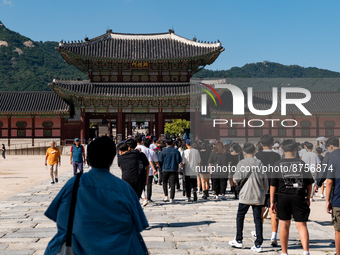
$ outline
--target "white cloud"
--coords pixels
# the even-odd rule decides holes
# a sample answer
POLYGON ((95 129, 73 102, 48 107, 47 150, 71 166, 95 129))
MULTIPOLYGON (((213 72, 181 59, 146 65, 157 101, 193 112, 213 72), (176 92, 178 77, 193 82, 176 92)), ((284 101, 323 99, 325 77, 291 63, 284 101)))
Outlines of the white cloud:
POLYGON ((7 0, 3 0, 3 4, 8 5, 12 5, 12 1, 7 0))

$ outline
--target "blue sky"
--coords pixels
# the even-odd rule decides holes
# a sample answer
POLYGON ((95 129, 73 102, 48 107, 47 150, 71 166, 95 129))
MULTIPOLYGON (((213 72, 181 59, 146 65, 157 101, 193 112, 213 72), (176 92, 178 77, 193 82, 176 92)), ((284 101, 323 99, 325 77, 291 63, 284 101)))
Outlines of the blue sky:
POLYGON ((313 0, 256 0, 174 0, 168 1, 160 0, 156 1, 142 0, 67 0, 52 1, 46 0, 0 0, 0 19, 8 28, 37 41, 58 41, 62 39, 67 41, 84 39, 85 35, 91 38, 101 35, 109 28, 115 32, 132 33, 150 33, 167 32, 169 28, 174 28, 176 34, 191 39, 196 36, 198 40, 209 41, 220 40, 225 50, 213 65, 206 67, 215 70, 223 70, 253 62, 270 61, 290 65, 311 66, 340 72, 340 14, 340 1, 336 0, 319 1, 313 0))

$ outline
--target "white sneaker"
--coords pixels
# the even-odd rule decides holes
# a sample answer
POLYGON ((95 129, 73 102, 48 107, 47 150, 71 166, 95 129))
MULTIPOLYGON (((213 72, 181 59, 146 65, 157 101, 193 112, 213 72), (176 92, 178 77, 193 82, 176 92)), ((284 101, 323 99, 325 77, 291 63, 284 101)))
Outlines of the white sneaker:
POLYGON ((232 247, 239 248, 243 248, 244 246, 243 247, 243 242, 241 241, 242 242, 238 242, 234 237, 234 240, 230 241, 229 240, 229 245, 232 247))
POLYGON ((220 197, 216 195, 215 197, 214 195, 214 199, 218 200, 219 198, 220 197))
POLYGON ((322 198, 324 198, 324 195, 322 194, 319 196, 322 198))
POLYGON ((168 202, 169 201, 168 197, 164 197, 163 200, 163 202, 168 202))
POLYGON ((256 235, 256 231, 251 231, 251 236, 255 238, 258 237, 256 235))
POLYGON ((174 203, 174 200, 172 199, 170 199, 170 203, 174 203))
POLYGON ((258 252, 258 253, 263 252, 263 249, 261 245, 257 246, 255 244, 252 248, 251 246, 251 251, 258 252))
POLYGON ((223 196, 222 194, 221 199, 223 200, 227 200, 227 199, 224 194, 223 196))
POLYGON ((143 202, 143 206, 146 206, 148 204, 148 200, 144 200, 143 202))
POLYGON ((315 201, 314 198, 310 198, 310 202, 314 202, 315 201))

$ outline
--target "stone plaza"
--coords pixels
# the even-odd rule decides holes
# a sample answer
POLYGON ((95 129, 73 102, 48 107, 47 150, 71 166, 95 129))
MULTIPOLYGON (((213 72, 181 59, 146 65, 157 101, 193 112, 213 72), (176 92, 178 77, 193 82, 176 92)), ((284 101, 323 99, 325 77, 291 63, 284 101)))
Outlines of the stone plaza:
MULTIPOLYGON (((230 247, 228 243, 236 234, 236 216, 238 201, 232 199, 232 195, 227 195, 227 201, 210 199, 206 201, 199 198, 197 202, 190 203, 182 196, 182 192, 176 192, 175 204, 162 202, 163 194, 161 186, 153 184, 153 202, 143 208, 149 222, 150 228, 142 232, 146 244, 151 254, 172 254, 176 255, 189 254, 252 254, 250 250, 254 240, 250 233, 255 229, 251 208, 246 216, 244 232, 245 249, 235 249, 230 247)), ((64 184, 72 177, 71 165, 65 165, 70 170, 61 174, 59 184, 51 185, 46 172, 46 180, 6 198, 0 200, 0 255, 6 255, 10 254, 17 255, 38 255, 43 254, 47 244, 56 233, 56 224, 44 216, 45 210, 64 184)), ((334 239, 334 232, 330 220, 330 216, 325 215, 324 203, 318 196, 316 202, 312 204, 312 218, 308 223, 310 238, 310 250, 312 255, 335 254, 335 248, 331 243, 334 239)), ((280 254, 280 246, 274 248, 269 245, 271 232, 270 219, 265 219, 264 224, 264 241, 263 245, 265 254, 280 254)), ((292 223, 290 234, 289 249, 289 254, 302 254, 303 252, 297 231, 294 223, 292 223)), ((121 173, 115 161, 110 171, 120 178, 121 173)), ((85 172, 90 169, 86 167, 85 172)))

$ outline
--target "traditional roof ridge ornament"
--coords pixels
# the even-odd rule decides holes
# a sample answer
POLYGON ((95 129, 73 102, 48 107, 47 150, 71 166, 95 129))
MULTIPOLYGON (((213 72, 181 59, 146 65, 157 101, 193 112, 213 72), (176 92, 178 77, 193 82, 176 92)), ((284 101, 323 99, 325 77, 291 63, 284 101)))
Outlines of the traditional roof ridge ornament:
POLYGON ((67 43, 62 41, 60 42, 59 46, 79 46, 75 44, 85 44, 86 42, 95 43, 100 41, 112 39, 135 40, 146 40, 165 39, 169 39, 197 46, 204 47, 222 47, 220 41, 214 43, 205 41, 197 41, 196 37, 192 40, 186 38, 175 34, 174 29, 169 29, 169 32, 163 33, 144 33, 146 34, 122 33, 112 32, 112 29, 108 29, 106 33, 100 36, 90 39, 87 37, 85 37, 85 42, 82 41, 77 43, 72 41, 67 43))

